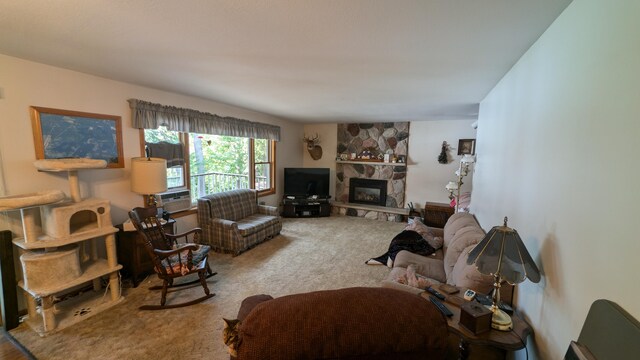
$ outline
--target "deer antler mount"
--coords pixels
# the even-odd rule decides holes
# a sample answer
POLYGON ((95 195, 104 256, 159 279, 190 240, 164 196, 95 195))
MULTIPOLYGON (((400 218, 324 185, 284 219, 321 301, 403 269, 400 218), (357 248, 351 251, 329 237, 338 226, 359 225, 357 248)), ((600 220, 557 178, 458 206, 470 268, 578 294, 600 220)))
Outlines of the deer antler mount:
POLYGON ((305 136, 303 137, 303 141, 306 145, 306 147, 311 157, 315 160, 319 160, 322 156, 322 150, 321 146, 317 145, 319 144, 319 135, 316 133, 315 137, 311 138, 305 136))

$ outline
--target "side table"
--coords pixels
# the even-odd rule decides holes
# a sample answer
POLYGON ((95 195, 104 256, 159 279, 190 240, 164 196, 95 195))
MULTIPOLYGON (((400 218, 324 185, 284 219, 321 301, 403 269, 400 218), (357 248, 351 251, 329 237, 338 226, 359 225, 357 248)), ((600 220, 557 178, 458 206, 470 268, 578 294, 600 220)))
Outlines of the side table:
MULTIPOLYGON (((459 346, 459 359, 463 360, 468 358, 470 354, 469 347, 470 344, 495 347, 507 351, 513 351, 521 349, 525 347, 527 338, 532 332, 531 327, 515 313, 512 316, 513 330, 509 331, 501 331, 493 329, 483 333, 475 334, 463 327, 460 323, 461 304, 465 302, 463 294, 466 289, 460 289, 459 293, 448 295, 436 285, 435 286, 446 298, 443 302, 451 311, 453 315, 447 318, 447 322, 450 333, 457 335, 460 339, 459 346)), ((421 296, 428 300, 431 294, 427 292, 423 292, 421 296)))
POLYGON ((439 228, 443 228, 450 216, 453 215, 455 210, 448 204, 444 203, 426 202, 424 209, 424 221, 425 225, 432 227, 439 228))
MULTIPOLYGON (((144 277, 141 277, 153 272, 153 264, 148 254, 140 234, 136 231, 124 231, 122 223, 115 226, 119 230, 117 234, 117 254, 119 262, 123 265, 122 271, 124 276, 130 276, 133 282, 133 287, 137 287, 144 277)), ((174 225, 176 221, 170 218, 163 226, 164 233, 174 234, 174 225)))

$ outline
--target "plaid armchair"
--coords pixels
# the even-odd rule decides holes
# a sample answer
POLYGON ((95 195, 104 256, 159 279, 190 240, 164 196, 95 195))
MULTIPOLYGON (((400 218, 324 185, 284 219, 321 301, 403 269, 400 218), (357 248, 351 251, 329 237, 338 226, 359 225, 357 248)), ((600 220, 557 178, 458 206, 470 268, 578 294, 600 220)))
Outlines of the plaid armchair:
POLYGON ((257 205, 257 191, 249 189, 242 189, 212 194, 198 199, 198 207, 197 214, 199 225, 202 229, 202 237, 201 242, 210 245, 214 251, 230 253, 237 255, 250 248, 279 234, 282 228, 282 223, 276 207, 257 205))

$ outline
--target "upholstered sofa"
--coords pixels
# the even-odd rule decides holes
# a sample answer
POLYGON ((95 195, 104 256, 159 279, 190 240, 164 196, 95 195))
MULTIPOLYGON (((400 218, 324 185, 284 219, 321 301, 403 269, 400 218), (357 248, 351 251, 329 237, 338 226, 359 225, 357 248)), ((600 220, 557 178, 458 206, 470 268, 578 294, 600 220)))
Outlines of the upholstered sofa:
POLYGON ((446 319, 430 302, 416 295, 392 289, 355 287, 336 290, 319 291, 273 298, 267 295, 257 295, 246 298, 242 303, 237 317, 241 320, 239 330, 240 341, 237 351, 237 360, 314 359, 445 359, 448 334, 446 319))
POLYGON ((199 226, 203 229, 201 242, 210 245, 214 251, 230 253, 236 255, 280 233, 282 227, 282 223, 276 207, 257 205, 257 191, 249 189, 241 189, 208 195, 198 199, 197 215, 199 226))
POLYGON ((388 277, 384 282, 382 286, 400 289, 418 294, 424 290, 397 283, 397 279, 406 274, 406 270, 409 265, 414 265, 416 274, 427 278, 429 282, 437 284, 445 283, 467 289, 471 289, 483 293, 489 293, 493 286, 493 277, 481 274, 474 265, 467 265, 466 261, 470 250, 483 239, 485 233, 478 223, 473 215, 465 212, 459 212, 449 218, 443 229, 435 228, 428 228, 435 235, 443 238, 443 246, 430 256, 422 256, 403 250, 396 255, 393 267, 388 277))

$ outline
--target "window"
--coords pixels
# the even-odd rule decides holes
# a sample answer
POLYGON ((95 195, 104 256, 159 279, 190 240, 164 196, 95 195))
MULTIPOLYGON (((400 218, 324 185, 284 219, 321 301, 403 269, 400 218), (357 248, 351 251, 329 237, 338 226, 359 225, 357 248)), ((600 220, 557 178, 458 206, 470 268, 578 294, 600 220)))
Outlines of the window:
MULTIPOLYGON (((166 142, 176 144, 181 143, 180 134, 176 132, 169 131, 162 127, 157 130, 148 130, 144 131, 144 143, 153 143, 166 142)), ((185 181, 184 174, 186 173, 184 165, 180 166, 167 167, 167 184, 169 189, 173 188, 184 187, 185 185, 185 181)))
POLYGON ((167 130, 163 127, 153 130, 147 129, 143 130, 145 142, 157 142, 161 141, 184 144, 184 149, 188 149, 188 159, 183 166, 172 167, 167 169, 168 186, 172 188, 187 187, 191 189, 192 202, 195 203, 196 199, 207 194, 243 188, 250 188, 258 190, 260 196, 275 193, 275 141, 270 140, 206 134, 182 133, 167 130))

